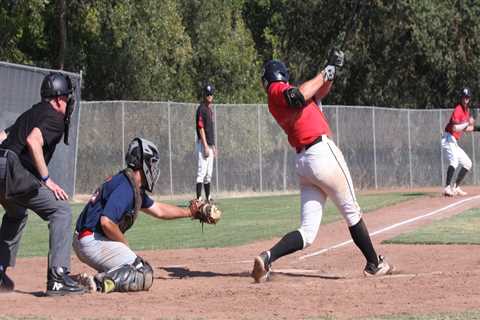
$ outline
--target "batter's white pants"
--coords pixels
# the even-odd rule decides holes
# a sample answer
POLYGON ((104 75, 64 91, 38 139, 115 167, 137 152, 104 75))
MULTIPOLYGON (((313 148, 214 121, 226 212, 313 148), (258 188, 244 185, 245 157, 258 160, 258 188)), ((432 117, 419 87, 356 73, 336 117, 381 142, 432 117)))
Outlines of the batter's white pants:
POLYGON ((99 272, 105 272, 113 268, 126 264, 132 264, 135 260, 137 256, 128 246, 121 242, 111 240, 99 233, 95 233, 91 235, 85 236, 78 240, 78 235, 75 231, 73 241, 73 248, 79 260, 91 267, 99 272))
POLYGON ((196 151, 197 155, 198 163, 197 175, 196 182, 206 184, 211 182, 213 172, 214 154, 212 147, 209 148, 209 152, 208 157, 204 157, 204 147, 202 143, 197 139, 196 147, 196 151))
POLYGON ((444 152, 446 158, 450 166, 456 168, 460 165, 466 169, 466 170, 470 170, 472 166, 472 161, 462 148, 458 145, 457 141, 454 136, 447 132, 444 132, 441 141, 442 148, 444 152))
POLYGON ((299 230, 304 240, 304 248, 312 244, 317 235, 327 198, 329 196, 347 222, 348 226, 354 226, 360 221, 362 214, 356 199, 350 173, 345 161, 342 153, 337 147, 332 140, 324 135, 322 141, 312 146, 308 150, 297 153, 296 164, 296 169, 300 180, 301 202, 301 225, 299 230))

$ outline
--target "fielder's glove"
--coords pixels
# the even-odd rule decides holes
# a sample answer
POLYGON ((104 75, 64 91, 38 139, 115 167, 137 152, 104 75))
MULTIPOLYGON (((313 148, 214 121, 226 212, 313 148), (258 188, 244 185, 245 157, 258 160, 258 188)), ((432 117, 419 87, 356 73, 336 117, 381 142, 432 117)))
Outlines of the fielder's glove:
POLYGON ((212 224, 216 224, 220 220, 222 213, 218 207, 213 204, 195 199, 190 201, 189 207, 192 219, 198 219, 202 223, 212 224))
POLYGON ((334 65, 334 66, 339 68, 343 67, 345 59, 344 54, 344 52, 335 48, 332 48, 329 52, 327 63, 327 67, 329 65, 334 65))

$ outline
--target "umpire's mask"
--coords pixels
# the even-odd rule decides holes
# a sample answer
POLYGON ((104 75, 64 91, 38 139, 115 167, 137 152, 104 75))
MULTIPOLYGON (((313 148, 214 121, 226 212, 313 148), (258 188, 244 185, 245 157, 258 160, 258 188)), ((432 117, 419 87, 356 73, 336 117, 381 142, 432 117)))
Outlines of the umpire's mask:
POLYGON ((125 160, 127 167, 136 170, 141 170, 145 179, 145 185, 143 186, 148 192, 153 192, 154 186, 160 175, 160 170, 158 166, 159 160, 159 152, 155 144, 145 139, 137 137, 133 139, 129 145, 125 160))

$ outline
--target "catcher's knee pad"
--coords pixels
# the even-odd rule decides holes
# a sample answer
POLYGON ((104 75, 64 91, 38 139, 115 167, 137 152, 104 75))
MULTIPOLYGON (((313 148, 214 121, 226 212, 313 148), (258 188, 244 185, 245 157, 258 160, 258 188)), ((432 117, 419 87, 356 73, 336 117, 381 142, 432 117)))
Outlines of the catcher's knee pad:
POLYGON ((100 283, 102 291, 106 293, 113 292, 144 291, 148 291, 151 287, 153 283, 153 270, 149 263, 138 257, 133 264, 126 264, 112 269, 97 277, 96 280, 100 283))

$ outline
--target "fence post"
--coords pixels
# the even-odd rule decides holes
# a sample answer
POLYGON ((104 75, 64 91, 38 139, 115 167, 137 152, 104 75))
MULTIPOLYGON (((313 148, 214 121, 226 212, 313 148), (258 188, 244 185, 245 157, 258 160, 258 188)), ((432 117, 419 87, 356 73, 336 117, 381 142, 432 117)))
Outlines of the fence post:
MULTIPOLYGON (((218 141, 217 129, 218 125, 217 118, 217 108, 216 104, 213 105, 214 113, 214 126, 215 146, 218 151, 219 150, 218 141)), ((215 166, 215 181, 216 191, 217 195, 219 193, 218 172, 218 165, 219 161, 218 156, 217 156, 214 162, 215 166)))
POLYGON ((261 141, 262 143, 261 134, 261 114, 260 105, 257 104, 257 125, 258 135, 257 133, 258 139, 258 147, 259 167, 259 180, 260 192, 263 192, 263 180, 262 159, 262 150, 261 141))
MULTIPOLYGON (((441 145, 440 146, 440 155, 441 169, 441 173, 442 179, 441 184, 442 186, 445 180, 445 174, 443 156, 443 149, 441 145)), ((440 132, 444 131, 443 130, 442 125, 442 113, 440 109, 439 111, 439 124, 440 132)))
POLYGON ((410 114, 410 109, 408 109, 407 112, 408 133, 408 141, 409 159, 409 184, 410 188, 413 188, 413 183, 412 166, 412 162, 411 143, 411 133, 410 114))
POLYGON ((374 179, 375 189, 378 189, 377 167, 376 150, 376 137, 375 118, 375 109, 376 108, 372 107, 372 123, 373 143, 373 148, 374 168, 374 179))
POLYGON ((169 157, 169 165, 170 185, 170 193, 173 197, 173 180, 172 173, 173 175, 172 162, 172 152, 171 133, 171 103, 169 100, 167 103, 168 127, 168 137, 169 157))

